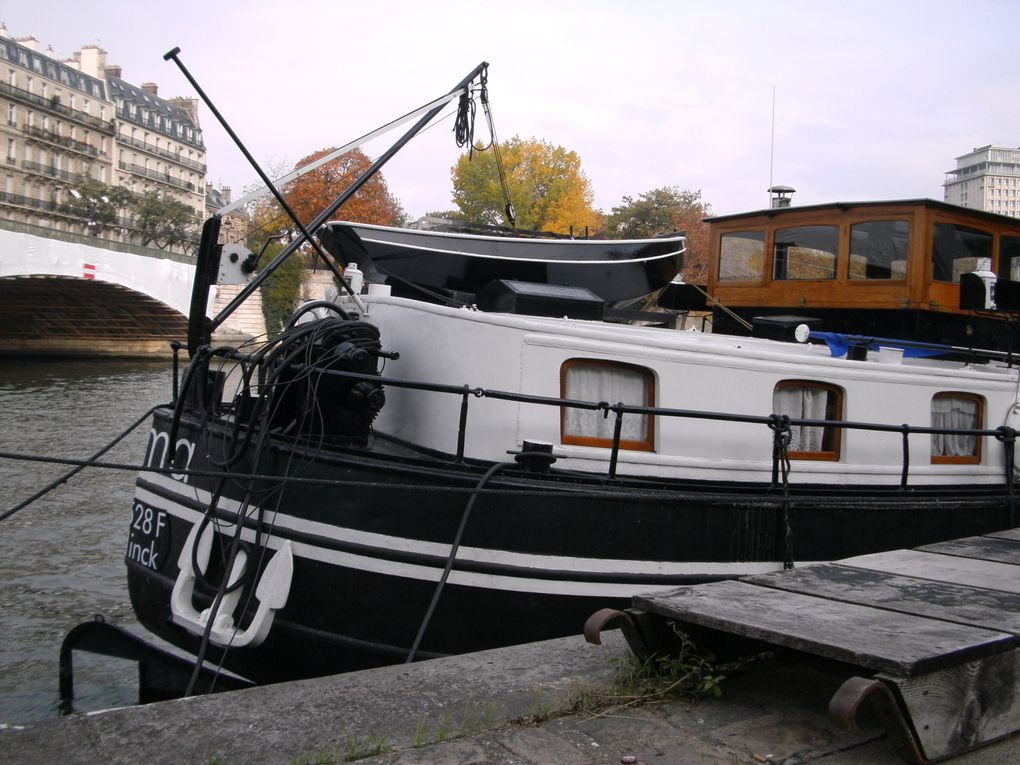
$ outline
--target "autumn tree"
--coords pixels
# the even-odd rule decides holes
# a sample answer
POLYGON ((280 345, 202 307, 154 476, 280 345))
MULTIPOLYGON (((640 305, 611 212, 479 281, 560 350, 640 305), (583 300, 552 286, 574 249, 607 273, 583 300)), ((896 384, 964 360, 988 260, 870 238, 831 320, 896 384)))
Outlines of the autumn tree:
POLYGON ((658 234, 680 231, 686 232, 688 240, 688 250, 684 257, 682 273, 686 281, 698 284, 706 284, 707 274, 708 226, 703 220, 711 214, 710 205, 701 199, 701 191, 682 190, 676 187, 663 187, 638 195, 637 199, 627 196, 623 197, 622 204, 613 208, 606 221, 607 235, 613 238, 648 238, 658 234))
MULTIPOLYGON (((302 175, 286 184, 283 190, 285 198, 300 220, 306 225, 310 223, 371 166, 371 160, 359 149, 354 149, 302 175)), ((336 219, 390 226, 401 225, 405 222, 406 215, 399 202, 389 191, 381 173, 376 173, 336 213, 336 219)), ((299 170, 332 152, 336 148, 326 148, 318 151, 299 161, 294 169, 299 170)))
MULTIPOLYGON (((372 161, 359 149, 354 149, 299 176, 283 185, 281 191, 287 203, 304 226, 309 225, 370 167, 372 161)), ((406 214, 398 200, 391 194, 381 173, 375 173, 334 215, 335 219, 397 227, 405 222, 406 214)), ((255 205, 252 211, 253 222, 262 237, 284 231, 295 232, 296 226, 275 200, 267 197, 255 205)), ((296 172, 335 151, 334 146, 317 151, 299 161, 295 167, 296 172)))
MULTIPOLYGON (((594 195, 589 182, 582 171, 580 158, 576 153, 544 141, 532 140, 525 141, 516 136, 499 146, 505 174, 507 190, 516 215, 516 228, 580 235, 598 230, 602 225, 601 215, 592 207, 594 195)), ((510 226, 505 210, 505 198, 494 151, 476 151, 461 156, 451 171, 453 186, 453 199, 465 220, 480 224, 510 226)))
MULTIPOLYGON (((282 185, 281 191, 288 205, 303 225, 308 226, 352 184, 370 168, 371 161, 360 149, 355 149, 304 173, 282 185)), ((304 243, 297 257, 292 257, 267 279, 263 287, 263 311, 270 334, 277 332, 298 304, 303 273, 302 267, 322 266, 318 255, 310 244, 304 243)), ((334 218, 356 222, 384 225, 403 225, 407 215, 399 202, 389 191, 381 173, 376 173, 335 213, 334 218)), ((295 224, 274 198, 264 197, 250 208, 252 229, 247 241, 248 247, 257 252, 275 235, 285 233, 292 237, 299 233, 295 224)), ((330 147, 318 151, 300 160, 294 169, 299 170, 334 152, 336 148, 330 147)), ((283 247, 272 241, 267 247, 260 266, 270 261, 283 247)), ((283 175, 284 168, 274 168, 274 174, 283 175)))

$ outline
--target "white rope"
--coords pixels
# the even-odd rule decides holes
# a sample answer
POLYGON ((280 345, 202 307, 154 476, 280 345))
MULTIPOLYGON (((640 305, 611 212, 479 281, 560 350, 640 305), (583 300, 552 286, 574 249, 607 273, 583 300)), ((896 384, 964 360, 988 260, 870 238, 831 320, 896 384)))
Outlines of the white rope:
MULTIPOLYGON (((444 105, 459 97, 468 88, 463 88, 443 96, 409 113, 378 128, 318 159, 313 162, 274 180, 273 185, 278 188, 283 184, 295 179, 391 130, 416 118, 438 106, 444 105)), ((224 215, 268 194, 270 191, 268 187, 263 186, 218 210, 217 214, 224 215)))

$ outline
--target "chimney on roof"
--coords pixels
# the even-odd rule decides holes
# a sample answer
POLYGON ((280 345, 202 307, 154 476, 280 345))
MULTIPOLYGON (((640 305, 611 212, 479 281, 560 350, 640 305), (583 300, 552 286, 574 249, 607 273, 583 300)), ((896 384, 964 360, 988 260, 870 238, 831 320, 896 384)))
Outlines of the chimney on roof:
POLYGON ((183 97, 174 97, 169 100, 170 104, 176 107, 183 109, 189 116, 195 127, 199 127, 198 112, 198 99, 183 97))
POLYGON ((225 204, 229 205, 231 201, 231 188, 228 186, 224 186, 220 188, 220 193, 223 198, 225 204))
POLYGON ((768 189, 770 196, 770 207, 773 209, 781 209, 790 207, 792 201, 790 197, 796 191, 793 187, 778 185, 774 185, 768 189))
POLYGON ((145 82, 147 83, 142 83, 141 88, 144 92, 150 95, 158 96, 158 84, 151 82, 145 82))
POLYGON ((122 67, 118 65, 110 65, 105 67, 104 73, 106 78, 116 78, 120 79, 122 76, 122 67))
POLYGON ((86 45, 81 49, 76 57, 80 59, 80 71, 90 76, 98 78, 102 77, 104 72, 106 60, 106 51, 101 48, 97 45, 86 45))
POLYGON ((15 42, 31 50, 36 51, 38 50, 38 39, 33 36, 27 36, 15 38, 15 42))

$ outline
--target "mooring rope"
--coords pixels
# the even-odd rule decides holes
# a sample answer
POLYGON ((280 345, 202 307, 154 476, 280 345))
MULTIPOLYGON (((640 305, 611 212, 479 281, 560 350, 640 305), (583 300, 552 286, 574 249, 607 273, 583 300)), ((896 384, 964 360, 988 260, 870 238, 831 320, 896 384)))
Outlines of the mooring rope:
MULTIPOLYGON (((98 460, 108 451, 132 432, 141 424, 147 421, 157 409, 165 405, 158 405, 149 409, 126 429, 88 459, 65 464, 76 464, 74 468, 22 501, 0 514, 0 523, 66 482, 87 467, 94 467, 100 464, 98 460)), ((8 458, 17 459, 13 456, 8 458)))

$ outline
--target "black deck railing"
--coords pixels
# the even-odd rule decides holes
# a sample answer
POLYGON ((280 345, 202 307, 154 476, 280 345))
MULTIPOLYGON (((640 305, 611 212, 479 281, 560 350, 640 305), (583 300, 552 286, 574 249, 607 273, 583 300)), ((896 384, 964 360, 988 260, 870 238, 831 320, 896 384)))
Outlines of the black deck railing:
MULTIPOLYGON (((775 487, 781 483, 786 450, 782 438, 795 426, 819 427, 900 434, 902 455, 900 489, 907 489, 909 480, 909 438, 916 435, 944 434, 994 438, 1004 444, 1005 481, 1011 494, 1013 482, 1013 463, 1017 431, 1010 427, 986 428, 956 428, 785 417, 777 414, 754 415, 633 405, 603 401, 597 402, 527 394, 476 387, 404 380, 338 370, 320 369, 322 374, 356 380, 363 380, 389 386, 461 396, 461 406, 455 459, 463 461, 465 454, 469 402, 471 397, 484 398, 545 406, 576 408, 603 412, 607 418, 611 412, 616 417, 607 477, 616 479, 623 419, 627 415, 666 417, 749 424, 765 426, 773 431, 772 483, 775 487)), ((294 365, 297 370, 309 369, 306 365, 294 365)))

